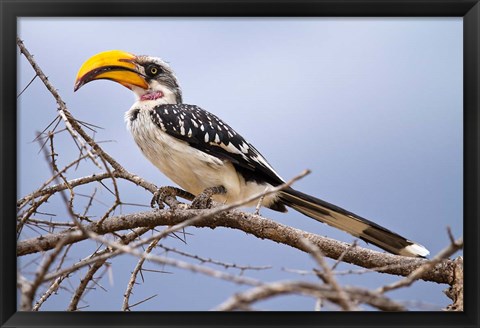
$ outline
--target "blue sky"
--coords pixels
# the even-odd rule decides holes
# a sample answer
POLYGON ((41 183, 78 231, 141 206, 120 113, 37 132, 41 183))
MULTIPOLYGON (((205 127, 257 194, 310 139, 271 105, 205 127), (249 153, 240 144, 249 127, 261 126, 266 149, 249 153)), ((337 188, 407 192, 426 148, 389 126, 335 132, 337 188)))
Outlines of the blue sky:
MULTIPOLYGON (((308 167, 313 172, 296 184, 296 188, 352 211, 422 244, 435 254, 448 244, 447 225, 457 237, 463 234, 462 216, 462 134, 462 20, 458 18, 247 18, 229 19, 181 18, 93 19, 21 18, 18 25, 20 37, 66 102, 69 109, 77 118, 102 127, 96 134, 96 140, 105 140, 103 148, 129 170, 160 186, 172 184, 142 156, 125 127, 123 116, 135 99, 127 89, 108 81, 92 82, 74 94, 73 85, 77 70, 86 59, 98 52, 113 49, 157 56, 170 63, 182 86, 185 103, 196 104, 222 118, 258 149, 284 178, 289 179, 308 167)), ((241 264, 274 266, 272 270, 246 273, 269 281, 298 278, 316 280, 286 272, 284 268, 309 270, 315 265, 308 256, 290 248, 227 229, 191 229, 187 246, 171 238, 165 244, 198 255, 241 264)), ((169 268, 174 274, 149 274, 146 282, 135 287, 135 299, 139 300, 157 293, 156 299, 139 306, 136 310, 209 310, 243 287, 169 268)), ((29 193, 49 177, 49 170, 34 140, 36 131, 42 131, 56 115, 54 100, 37 79, 18 100, 18 151, 19 196, 29 193)), ((86 297, 90 310, 119 310, 127 279, 137 260, 126 257, 111 262, 115 281, 102 280, 109 292, 93 291, 86 297)), ((355 238, 292 211, 282 214, 263 209, 262 214, 279 222, 350 243, 355 238)), ((445 286, 419 282, 414 288, 390 294, 394 299, 421 300, 438 308, 449 303, 441 291, 445 286)), ((302 297, 286 297, 259 304, 261 308, 279 310, 311 310, 315 301, 302 297)), ((340 283, 374 288, 396 278, 374 274, 340 277, 340 283)), ((151 195, 124 182, 121 187, 126 202, 148 204, 151 195)), ((34 77, 33 71, 24 58, 19 56, 18 85, 19 92, 34 77)), ((76 157, 78 151, 58 137, 59 163, 65 165, 76 157)), ((63 310, 71 294, 61 293, 45 305, 45 310, 63 310)), ((96 168, 88 167, 71 172, 70 178, 94 173, 96 168)), ((62 212, 62 205, 52 202, 50 212, 62 212)), ((100 195, 108 200, 111 195, 101 190, 100 195)), ((140 210, 126 207, 124 213, 140 210)))

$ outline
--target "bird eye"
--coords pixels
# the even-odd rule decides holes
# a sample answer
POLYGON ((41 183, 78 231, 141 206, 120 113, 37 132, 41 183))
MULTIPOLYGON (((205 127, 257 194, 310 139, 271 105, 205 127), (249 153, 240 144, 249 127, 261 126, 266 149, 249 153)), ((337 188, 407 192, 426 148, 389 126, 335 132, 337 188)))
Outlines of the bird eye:
POLYGON ((148 65, 145 70, 146 74, 150 77, 152 77, 156 76, 162 72, 162 70, 159 66, 152 64, 150 65, 148 65))

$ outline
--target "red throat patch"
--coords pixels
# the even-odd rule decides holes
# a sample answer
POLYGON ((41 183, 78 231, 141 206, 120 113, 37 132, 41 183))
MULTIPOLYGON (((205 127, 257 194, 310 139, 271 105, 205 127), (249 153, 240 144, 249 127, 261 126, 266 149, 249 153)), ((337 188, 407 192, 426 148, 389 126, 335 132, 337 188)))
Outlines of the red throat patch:
POLYGON ((155 100, 163 97, 164 96, 163 92, 159 91, 154 91, 156 92, 148 93, 147 93, 141 96, 140 98, 142 101, 147 100, 155 100))

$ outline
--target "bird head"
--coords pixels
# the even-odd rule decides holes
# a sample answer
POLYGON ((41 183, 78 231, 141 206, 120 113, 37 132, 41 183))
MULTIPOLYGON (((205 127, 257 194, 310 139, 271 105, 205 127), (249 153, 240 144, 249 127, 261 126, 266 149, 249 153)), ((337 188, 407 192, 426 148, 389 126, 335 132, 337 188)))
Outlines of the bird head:
POLYGON ((126 87, 134 92, 140 100, 153 100, 161 98, 167 103, 182 103, 182 97, 181 90, 175 76, 168 64, 159 58, 141 55, 137 56, 127 52, 119 50, 111 50, 96 54, 83 63, 77 74, 74 89, 76 91, 87 83, 94 80, 105 79, 111 80, 120 84, 126 87))

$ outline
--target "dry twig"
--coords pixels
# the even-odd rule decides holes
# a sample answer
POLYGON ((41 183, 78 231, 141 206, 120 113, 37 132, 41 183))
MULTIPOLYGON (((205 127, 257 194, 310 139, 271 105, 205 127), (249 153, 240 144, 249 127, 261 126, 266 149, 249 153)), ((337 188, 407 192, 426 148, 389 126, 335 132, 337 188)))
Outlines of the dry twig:
MULTIPOLYGON (((327 299, 333 303, 339 304, 339 294, 329 286, 300 281, 287 281, 285 282, 278 282, 266 284, 252 289, 245 292, 236 294, 215 308, 218 311, 224 311, 243 310, 249 307, 254 303, 275 296, 289 294, 298 294, 310 296, 320 299, 327 299)), ((359 303, 364 303, 384 311, 406 311, 403 306, 379 294, 373 293, 363 289, 349 287, 345 287, 344 291, 348 294, 348 297, 359 303)))

